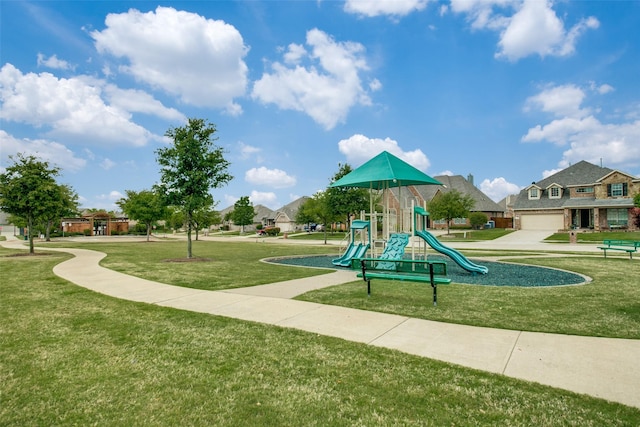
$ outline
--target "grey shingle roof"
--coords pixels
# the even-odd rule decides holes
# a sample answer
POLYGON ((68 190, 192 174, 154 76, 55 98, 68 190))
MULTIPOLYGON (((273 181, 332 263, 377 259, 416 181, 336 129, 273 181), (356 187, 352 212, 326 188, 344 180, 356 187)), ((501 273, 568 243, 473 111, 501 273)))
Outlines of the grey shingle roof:
MULTIPOLYGON (((481 191, 472 183, 461 175, 443 175, 433 177, 445 186, 427 185, 412 186, 420 197, 428 202, 439 192, 445 193, 455 189, 464 195, 470 195, 476 203, 472 211, 485 212, 504 212, 504 209, 481 191)), ((393 193, 396 198, 398 197, 398 190, 393 188, 393 193)), ((407 189, 402 192, 403 198, 408 195, 407 189)))
MULTIPOLYGON (((584 185, 587 186, 595 184, 598 180, 614 171, 613 169, 598 166, 585 161, 581 161, 552 175, 532 184, 541 188, 541 194, 539 199, 535 200, 529 200, 527 188, 523 189, 519 194, 514 204, 514 210, 550 209, 568 207, 593 207, 595 204, 595 198, 570 199, 570 193, 568 187, 584 185), (558 199, 549 199, 547 191, 547 187, 554 183, 563 186, 562 197, 558 199)), ((598 201, 598 206, 603 206, 604 201, 598 201)))

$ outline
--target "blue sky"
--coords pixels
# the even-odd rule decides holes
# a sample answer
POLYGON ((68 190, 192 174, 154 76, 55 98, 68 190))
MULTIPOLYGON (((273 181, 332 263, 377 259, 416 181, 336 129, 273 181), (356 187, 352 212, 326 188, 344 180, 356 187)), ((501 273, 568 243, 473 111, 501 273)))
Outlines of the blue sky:
POLYGON ((640 176, 640 1, 603 1, 487 0, 482 2, 405 0, 363 1, 66 1, 0 1, 0 6, 0 169, 8 166, 8 156, 23 152, 39 156, 63 168, 60 182, 73 186, 83 207, 117 209, 115 202, 129 190, 149 189, 159 179, 155 150, 169 143, 163 135, 169 128, 183 125, 188 117, 205 118, 217 126, 218 145, 223 148, 234 178, 228 185, 212 192, 221 210, 243 196, 274 209, 325 188, 341 162, 356 167, 386 149, 430 175, 473 175, 475 184, 495 201, 582 159, 640 176))

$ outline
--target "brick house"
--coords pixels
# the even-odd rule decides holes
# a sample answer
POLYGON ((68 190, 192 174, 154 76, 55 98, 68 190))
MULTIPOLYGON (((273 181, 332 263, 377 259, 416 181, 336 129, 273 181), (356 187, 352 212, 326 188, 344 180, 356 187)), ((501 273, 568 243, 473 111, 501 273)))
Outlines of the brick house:
POLYGON ((631 210, 634 206, 633 197, 640 192, 640 179, 624 172, 594 165, 585 161, 581 161, 542 180, 531 184, 520 192, 513 206, 515 228, 525 230, 558 230, 581 229, 601 230, 622 229, 636 230, 631 210))

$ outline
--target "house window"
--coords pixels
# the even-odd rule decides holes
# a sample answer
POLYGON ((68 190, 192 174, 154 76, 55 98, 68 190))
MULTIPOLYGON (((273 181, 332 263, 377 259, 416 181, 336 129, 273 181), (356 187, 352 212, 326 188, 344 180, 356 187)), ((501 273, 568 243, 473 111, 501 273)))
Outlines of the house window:
POLYGON ((627 209, 607 209, 607 222, 610 228, 615 228, 626 227, 628 224, 628 213, 627 209))
POLYGON ((578 193, 593 193, 594 191, 593 187, 579 187, 581 188, 577 188, 576 191, 578 193))
POLYGON ((465 218, 454 218, 453 221, 454 224, 457 225, 466 225, 467 223, 467 219, 465 218))
POLYGON ((551 189, 550 187, 549 198, 556 199, 561 197, 560 194, 560 188, 558 187, 552 187, 551 189))
POLYGON ((439 220, 435 220, 434 219, 433 224, 438 225, 444 225, 446 224, 446 220, 444 219, 437 219, 439 220))
POLYGON ((539 193, 538 188, 532 188, 530 189, 529 190, 529 199, 539 199, 540 197, 539 193))
POLYGON ((627 183, 616 183, 614 184, 608 184, 607 187, 607 193, 608 197, 626 197, 628 194, 628 187, 627 183))

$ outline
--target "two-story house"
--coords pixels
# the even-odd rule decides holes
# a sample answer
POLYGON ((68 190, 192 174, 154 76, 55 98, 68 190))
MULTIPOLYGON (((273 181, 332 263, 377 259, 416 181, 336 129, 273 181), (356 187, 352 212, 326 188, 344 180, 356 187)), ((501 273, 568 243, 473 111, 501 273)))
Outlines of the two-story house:
POLYGON ((614 229, 635 229, 631 212, 633 206, 633 197, 640 192, 640 179, 629 174, 608 168, 597 166, 585 161, 581 161, 542 180, 531 184, 520 192, 513 206, 515 228, 525 230, 558 230, 581 229, 605 230, 614 229))

